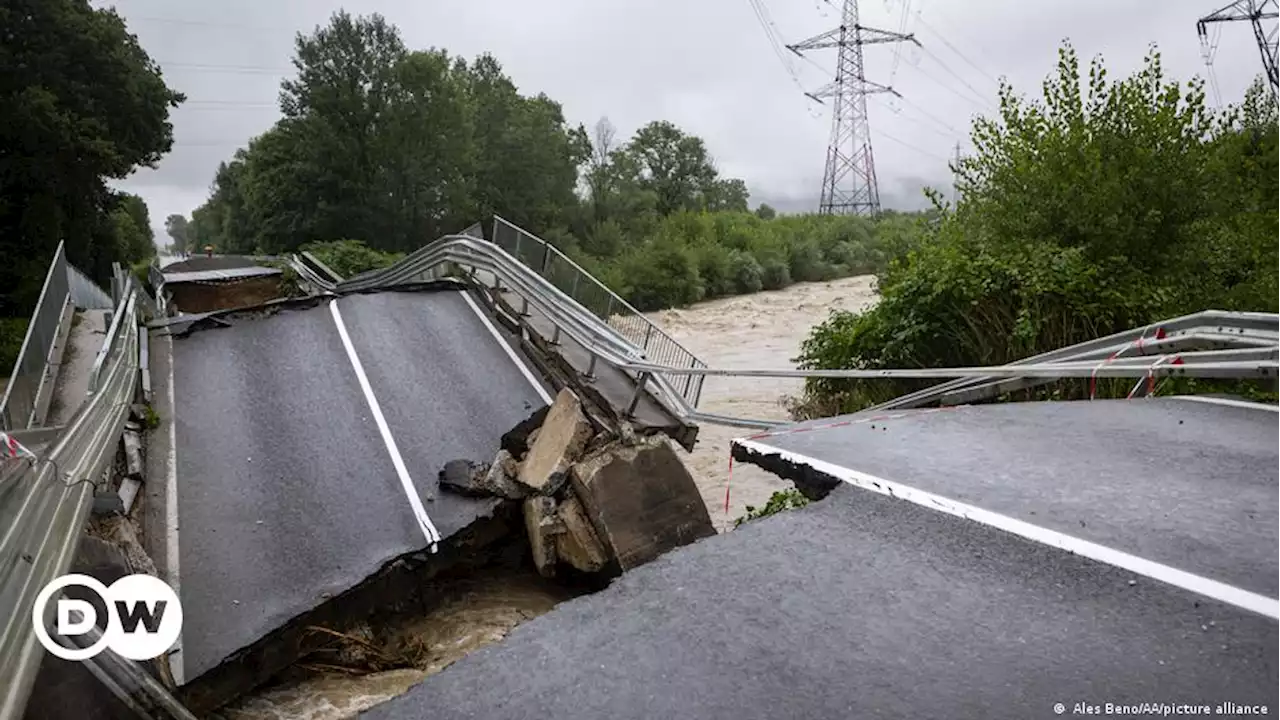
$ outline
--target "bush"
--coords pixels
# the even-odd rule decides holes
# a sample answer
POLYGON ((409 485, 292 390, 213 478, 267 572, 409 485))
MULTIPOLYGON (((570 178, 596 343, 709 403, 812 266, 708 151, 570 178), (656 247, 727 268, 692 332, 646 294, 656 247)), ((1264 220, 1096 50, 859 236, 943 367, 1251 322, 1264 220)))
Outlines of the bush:
POLYGON ((626 300, 641 311, 650 311, 675 306, 684 306, 702 299, 704 291, 693 254, 676 240, 660 239, 649 243, 637 251, 622 259, 622 269, 627 278, 626 300))
POLYGON ((357 240, 339 240, 335 241, 318 242, 305 245, 300 249, 310 252, 333 271, 346 278, 371 270, 389 266, 403 257, 403 253, 392 253, 375 250, 357 240))
POLYGON ((734 291, 738 294, 746 294, 758 292, 763 288, 763 269, 753 255, 747 252, 739 250, 730 250, 730 270, 734 291))
POLYGON ((735 528, 748 521, 776 514, 783 511, 805 507, 809 504, 809 500, 797 489, 789 489, 784 491, 777 491, 772 494, 764 507, 758 508, 751 506, 745 506, 747 514, 735 519, 735 528))
MULTIPOLYGON (((1091 69, 1088 97, 1081 97, 1074 51, 1064 46, 1057 75, 1046 82, 1046 104, 1024 102, 1003 86, 1000 120, 977 119, 972 136, 978 154, 959 163, 959 206, 944 212, 925 236, 910 236, 896 220, 881 221, 876 227, 880 242, 839 251, 841 264, 880 263, 875 253, 895 254, 914 247, 877 275, 881 303, 862 314, 836 313, 814 330, 797 360, 801 368, 944 367, 1003 363, 1155 321, 1208 308, 1274 311, 1277 306, 1277 127, 1275 106, 1262 101, 1263 86, 1256 83, 1244 105, 1214 116, 1204 108, 1201 82, 1185 87, 1163 80, 1158 53, 1149 54, 1146 67, 1134 77, 1109 86, 1099 60, 1091 69)), ((810 380, 795 414, 805 417, 855 411, 931 383, 810 380)), ((1047 397, 1068 397, 1082 393, 1085 383, 1063 383, 1039 392, 1047 397)))
POLYGON ((8 378, 19 355, 29 322, 29 318, 0 318, 0 377, 8 378))

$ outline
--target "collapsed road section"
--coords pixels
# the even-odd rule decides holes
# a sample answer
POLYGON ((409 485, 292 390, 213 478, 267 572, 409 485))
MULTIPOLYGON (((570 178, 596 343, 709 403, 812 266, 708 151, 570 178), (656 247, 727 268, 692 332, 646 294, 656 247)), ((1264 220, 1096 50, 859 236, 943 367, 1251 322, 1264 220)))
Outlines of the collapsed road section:
POLYGON ((492 718, 622 719, 779 717, 1020 718, 1081 714, 1219 716, 1274 716, 1277 691, 1277 416, 1275 406, 1210 399, 1159 398, 1138 400, 1024 403, 832 418, 783 428, 735 442, 735 456, 793 479, 817 501, 666 554, 597 593, 571 600, 362 716, 373 720, 492 718))
POLYGON ((544 358, 531 358, 522 340, 488 321, 478 304, 447 282, 413 292, 387 292, 323 298, 195 318, 171 325, 171 409, 160 418, 171 430, 171 533, 164 564, 183 601, 185 622, 181 646, 169 657, 183 702, 198 716, 213 712, 332 644, 325 641, 427 607, 434 601, 426 588, 448 573, 468 575, 510 553, 512 547, 544 576, 600 573, 629 569, 675 546, 715 533, 695 487, 667 440, 601 422, 617 415, 543 378, 544 358), (486 492, 480 480, 498 477, 506 492, 486 492))

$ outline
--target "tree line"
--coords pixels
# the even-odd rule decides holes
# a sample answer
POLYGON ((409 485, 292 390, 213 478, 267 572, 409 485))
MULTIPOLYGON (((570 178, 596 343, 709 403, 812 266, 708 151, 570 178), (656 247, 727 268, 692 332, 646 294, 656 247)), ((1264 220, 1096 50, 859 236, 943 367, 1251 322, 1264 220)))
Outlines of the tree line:
POLYGON ((107 287, 113 262, 131 265, 145 262, 155 254, 150 217, 142 198, 108 188, 108 182, 126 177, 137 168, 153 166, 173 145, 169 111, 185 99, 166 85, 156 64, 141 48, 114 10, 92 8, 86 0, 5 0, 0 11, 0 143, 0 267, 0 365, 6 373, 16 357, 56 248, 63 241, 67 260, 107 287))
POLYGON ((169 111, 185 98, 166 85, 155 62, 144 52, 114 10, 92 8, 86 0, 7 0, 0 8, 0 64, 6 71, 0 75, 0 256, 0 317, 26 317, 37 299, 48 265, 59 242, 64 242, 68 259, 96 280, 106 284, 113 261, 131 265, 154 255, 153 234, 146 205, 136 196, 108 189, 107 181, 124 178, 139 167, 153 166, 173 145, 169 111))
MULTIPOLYGON (((942 214, 913 252, 894 259, 877 278, 881 302, 864 313, 835 312, 804 344, 799 362, 806 368, 952 367, 1003 363, 1165 319, 1208 309, 1275 312, 1278 305, 1277 240, 1280 161, 1276 102, 1260 78, 1241 103, 1216 110, 1206 105, 1203 81, 1182 83, 1167 77, 1154 47, 1139 72, 1111 82, 1101 58, 1094 59, 1083 82, 1076 54, 1068 43, 1061 48, 1058 66, 1045 82, 1043 101, 1030 101, 1002 85, 998 116, 975 121, 971 136, 977 152, 957 164, 959 202, 952 208, 936 198, 942 214)), ((804 417, 856 411, 921 386, 917 382, 811 380, 796 411, 804 417)), ((1064 382, 1027 395, 1048 398, 1080 397, 1087 384, 1064 382)), ((1168 382, 1161 390, 1223 389, 1220 383, 1168 382)), ((1261 385, 1234 383, 1231 391, 1258 394, 1269 390, 1261 385)), ((1129 384, 1118 381, 1099 391, 1123 396, 1129 384)))
POLYGON ((296 38, 295 76, 281 83, 281 120, 217 168, 208 200, 189 217, 171 216, 165 224, 179 249, 213 248, 222 253, 281 253, 308 246, 337 265, 361 270, 367 263, 385 263, 436 238, 497 214, 543 237, 596 272, 638 306, 653 308, 875 269, 889 256, 882 245, 902 242, 913 222, 905 217, 883 234, 876 223, 848 218, 778 217, 767 205, 751 213, 745 182, 721 176, 703 140, 666 121, 652 121, 624 139, 606 117, 589 128, 568 123, 559 104, 544 94, 522 95, 491 54, 469 61, 439 49, 409 50, 395 27, 379 15, 355 16, 339 11, 326 26, 296 38))

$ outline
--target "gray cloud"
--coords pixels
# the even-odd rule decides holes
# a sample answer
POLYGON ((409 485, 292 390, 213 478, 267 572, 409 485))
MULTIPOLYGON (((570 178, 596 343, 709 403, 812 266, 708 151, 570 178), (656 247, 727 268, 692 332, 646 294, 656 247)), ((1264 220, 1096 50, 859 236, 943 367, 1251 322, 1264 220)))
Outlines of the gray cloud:
MULTIPOLYGON (((341 6, 354 13, 380 12, 399 27, 410 48, 441 47, 466 56, 492 51, 524 93, 545 92, 563 104, 569 121, 588 124, 607 114, 624 137, 651 119, 667 119, 704 138, 723 174, 745 178, 756 202, 768 202, 781 210, 799 211, 816 207, 829 128, 828 108, 805 98, 797 85, 813 90, 828 81, 835 51, 812 52, 813 64, 790 56, 797 84, 772 51, 748 0, 630 0, 517 3, 506 0, 351 0, 223 0, 217 4, 180 0, 119 0, 115 5, 173 85, 192 100, 174 113, 176 148, 154 169, 142 170, 119 185, 146 198, 158 230, 169 213, 188 213, 204 200, 218 163, 274 122, 278 82, 290 71, 294 33, 321 25, 341 6)), ((1159 43, 1167 73, 1182 79, 1205 74, 1194 21, 1220 4, 1209 0, 1168 0, 1156 3, 1133 0, 969 0, 963 3, 912 0, 905 25, 925 46, 923 50, 885 45, 866 49, 867 77, 894 86, 905 100, 872 99, 869 110, 883 205, 903 209, 925 207, 921 184, 950 189, 948 162, 958 142, 967 147, 967 127, 974 113, 994 113, 996 78, 1006 76, 1022 93, 1038 94, 1043 77, 1054 69, 1059 42, 1069 37, 1084 60, 1102 53, 1114 78, 1138 68, 1149 43, 1159 43)), ((1224 101, 1237 100, 1261 68, 1248 26, 1224 25, 1215 68, 1224 101)), ((821 1, 764 0, 777 31, 791 43, 827 29, 839 20, 836 8, 821 1)), ((863 0, 862 24, 896 30, 905 0, 863 0)))

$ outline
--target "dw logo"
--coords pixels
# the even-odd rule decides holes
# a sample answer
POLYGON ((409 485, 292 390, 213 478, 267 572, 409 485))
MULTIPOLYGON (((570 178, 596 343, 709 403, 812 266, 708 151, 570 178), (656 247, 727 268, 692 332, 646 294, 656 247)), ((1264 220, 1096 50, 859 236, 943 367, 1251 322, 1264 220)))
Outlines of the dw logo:
POLYGON ((183 616, 179 599, 174 591, 160 579, 144 574, 135 574, 124 577, 107 586, 89 575, 69 574, 57 578, 42 589, 33 606, 32 617, 37 638, 50 653, 62 659, 76 661, 92 658, 108 647, 119 655, 132 660, 149 660, 164 654, 177 640, 181 632, 183 616), (56 600, 53 627, 57 634, 68 639, 66 646, 51 637, 46 619, 47 606, 52 597, 69 586, 80 586, 95 594, 98 600, 61 597, 56 600), (98 623, 100 610, 104 610, 107 617, 105 633, 89 646, 81 648, 73 645, 69 639, 90 633, 98 623))

